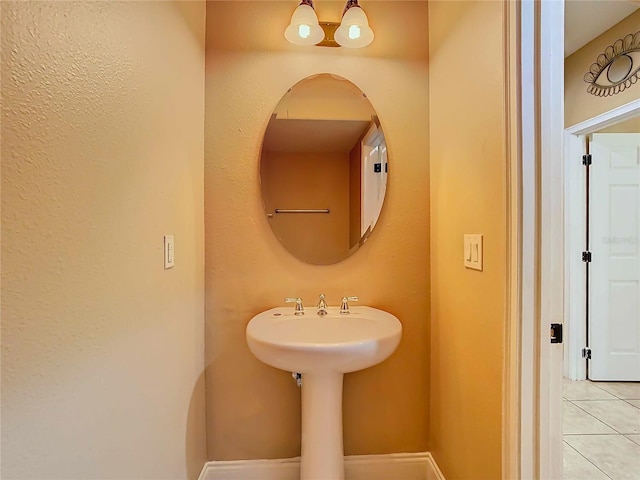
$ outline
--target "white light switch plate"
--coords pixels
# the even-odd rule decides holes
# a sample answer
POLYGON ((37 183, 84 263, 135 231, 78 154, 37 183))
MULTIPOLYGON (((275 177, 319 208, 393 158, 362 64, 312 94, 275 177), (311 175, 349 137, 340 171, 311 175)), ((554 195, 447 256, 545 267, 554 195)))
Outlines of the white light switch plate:
POLYGON ((164 235, 164 268, 167 269, 174 267, 174 249, 175 251, 174 236, 172 235, 164 235))
POLYGON ((464 267, 481 271, 483 270, 483 234, 464 234, 464 267))

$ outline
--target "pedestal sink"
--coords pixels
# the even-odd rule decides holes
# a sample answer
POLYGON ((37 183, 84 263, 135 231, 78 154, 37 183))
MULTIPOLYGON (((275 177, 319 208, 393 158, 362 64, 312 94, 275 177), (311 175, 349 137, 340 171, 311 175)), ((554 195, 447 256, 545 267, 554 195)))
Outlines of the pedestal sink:
POLYGON ((267 364, 282 370, 302 373, 302 429, 301 480, 344 480, 342 422, 342 386, 344 373, 361 370, 382 362, 394 352, 401 338, 402 326, 396 317, 384 311, 364 306, 350 308, 350 314, 341 315, 338 308, 329 308, 327 315, 319 316, 309 311, 304 315, 295 315, 292 308, 277 307, 263 312, 252 318, 246 329, 246 336, 249 348, 258 359, 267 364))

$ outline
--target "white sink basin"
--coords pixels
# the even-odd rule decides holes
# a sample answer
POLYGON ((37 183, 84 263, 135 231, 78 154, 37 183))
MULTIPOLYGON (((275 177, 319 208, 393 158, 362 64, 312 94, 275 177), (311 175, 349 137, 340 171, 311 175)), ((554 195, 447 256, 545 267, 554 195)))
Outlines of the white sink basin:
POLYGON ((396 317, 386 312, 370 307, 358 306, 351 307, 349 315, 341 315, 337 307, 328 309, 327 315, 319 316, 310 308, 301 316, 294 315, 293 307, 279 307, 262 312, 251 319, 246 329, 246 336, 249 347, 253 354, 264 363, 283 370, 302 373, 301 480, 344 480, 342 421, 342 390, 344 373, 364 369, 381 362, 392 354, 400 342, 402 325, 396 317))
POLYGON ((381 362, 393 353, 400 341, 403 326, 396 317, 384 311, 364 306, 356 306, 350 308, 350 315, 341 315, 338 308, 329 308, 327 315, 319 316, 309 308, 303 316, 295 316, 291 307, 277 307, 261 313, 252 318, 247 327, 246 332, 248 345, 253 354, 264 363, 283 370, 304 373, 330 370, 342 373, 347 373, 367 368, 381 362))

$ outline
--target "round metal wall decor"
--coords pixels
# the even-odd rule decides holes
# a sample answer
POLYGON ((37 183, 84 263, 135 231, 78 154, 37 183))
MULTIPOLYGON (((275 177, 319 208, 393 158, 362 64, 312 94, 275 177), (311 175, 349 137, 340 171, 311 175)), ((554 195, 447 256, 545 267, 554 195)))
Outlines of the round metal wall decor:
POLYGON ((640 76, 640 30, 634 34, 630 34, 608 46, 603 53, 598 56, 596 62, 591 65, 589 71, 584 77, 584 81, 589 83, 587 92, 596 96, 605 97, 619 93, 637 82, 640 76))

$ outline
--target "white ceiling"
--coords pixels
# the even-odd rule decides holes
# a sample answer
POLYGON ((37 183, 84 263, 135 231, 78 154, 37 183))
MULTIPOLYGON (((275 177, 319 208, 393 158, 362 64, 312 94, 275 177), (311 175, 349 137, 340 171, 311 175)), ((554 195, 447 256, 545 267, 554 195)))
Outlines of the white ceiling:
POLYGON ((370 126, 371 120, 366 121, 350 120, 319 120, 297 119, 271 119, 265 134, 263 146, 263 151, 274 152, 282 152, 299 153, 308 152, 331 153, 349 153, 357 142, 370 126))
POLYGON ((589 42, 632 13, 640 7, 640 0, 566 0, 565 7, 565 58, 589 42))

